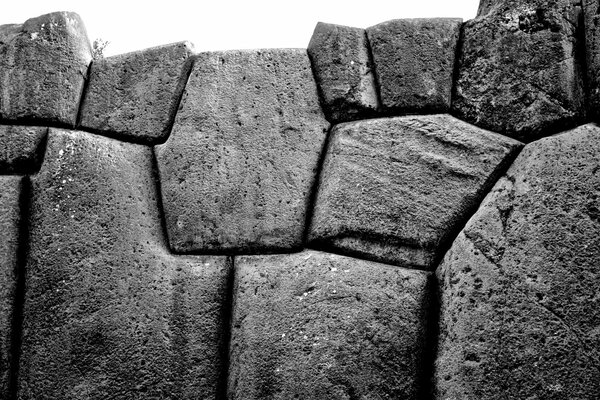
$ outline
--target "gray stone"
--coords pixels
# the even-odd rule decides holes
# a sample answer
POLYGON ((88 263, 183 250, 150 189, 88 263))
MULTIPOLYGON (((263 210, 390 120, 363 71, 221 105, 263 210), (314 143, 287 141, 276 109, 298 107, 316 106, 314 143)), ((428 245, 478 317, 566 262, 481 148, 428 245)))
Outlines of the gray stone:
POLYGON ((328 127, 319 105, 317 90, 306 51, 298 49, 274 49, 201 53, 196 58, 172 132, 167 142, 156 148, 168 234, 172 250, 179 252, 245 252, 287 250, 301 248, 308 205, 328 127))
POLYGON ((216 398, 223 365, 222 355, 225 337, 228 280, 232 264, 226 257, 174 256, 169 254, 162 234, 150 148, 76 131, 50 129, 46 156, 40 172, 32 178, 30 229, 30 247, 27 260, 22 349, 19 376, 19 399, 42 399, 174 398, 183 399, 216 398))
POLYGON ((366 29, 372 51, 378 85, 380 92, 382 106, 385 111, 393 113, 420 112, 446 112, 450 107, 451 94, 456 53, 462 19, 442 18, 433 19, 399 19, 385 22, 366 29))
POLYGON ((356 28, 319 22, 316 27, 308 47, 308 52, 319 88, 325 113, 328 119, 333 122, 340 122, 368 118, 373 116, 378 108, 378 96, 373 73, 369 46, 365 30, 356 28))
POLYGON ((377 119, 341 124, 334 127, 324 163, 308 238, 312 247, 350 254, 374 260, 414 268, 431 269, 442 255, 445 243, 452 239, 521 146, 517 141, 480 129, 447 115, 431 115, 377 119))
POLYGON ((57 12, 30 19, 21 25, 0 25, 0 102, 0 119, 13 121, 18 120, 32 120, 71 125, 75 125, 81 96, 91 56, 91 50, 83 22, 77 14, 69 12, 57 12))
POLYGON ((441 310, 439 355, 436 365, 436 383, 439 399, 597 399, 600 389, 600 276, 600 128, 594 125, 585 125, 574 130, 527 145, 505 176, 501 178, 447 253, 438 271, 441 288, 441 310))
POLYGON ((586 49, 587 81, 586 83, 588 92, 588 115, 593 119, 598 121, 600 116, 600 0, 582 0, 583 8, 585 29, 586 49))
POLYGON ((43 143, 46 137, 48 129, 46 127, 26 126, 0 125, 0 174, 26 174, 34 172, 38 169, 43 157, 43 143))
POLYGON ((462 49, 459 55, 456 85, 452 106, 454 115, 473 124, 523 140, 528 141, 554 133, 579 122, 584 114, 584 95, 581 65, 583 58, 578 49, 584 45, 579 38, 581 7, 568 0, 490 1, 481 4, 479 17, 464 24, 462 49))
POLYGON ((419 399, 430 298, 429 274, 342 256, 310 251, 295 254, 236 257, 228 395, 232 399, 419 399))
POLYGON ((89 82, 82 106, 80 126, 89 129, 112 135, 125 140, 134 140, 149 143, 164 141, 169 134, 191 66, 193 47, 189 42, 181 42, 96 60, 91 65, 89 82))

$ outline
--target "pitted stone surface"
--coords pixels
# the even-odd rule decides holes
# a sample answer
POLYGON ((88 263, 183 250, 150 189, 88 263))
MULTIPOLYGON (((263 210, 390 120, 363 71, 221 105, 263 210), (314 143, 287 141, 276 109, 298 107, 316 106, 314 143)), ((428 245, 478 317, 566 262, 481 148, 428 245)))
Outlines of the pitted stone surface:
POLYGON ((453 111, 458 117, 476 125, 522 140, 528 141, 551 134, 574 125, 581 120, 584 114, 584 92, 582 78, 583 72, 580 64, 585 56, 577 50, 585 45, 579 35, 581 8, 569 0, 529 0, 525 1, 489 1, 481 3, 479 17, 464 24, 462 50, 459 55, 455 94, 452 105, 453 111))
POLYGON ((339 251, 378 261, 387 262, 408 267, 430 269, 441 255, 444 243, 451 238, 474 210, 497 177, 521 146, 519 142, 478 128, 446 115, 432 115, 368 120, 335 125, 325 159, 309 235, 310 245, 317 248, 339 251))
POLYGON ((583 6, 585 28, 586 50, 587 79, 588 99, 588 112, 590 117, 598 122, 600 115, 600 0, 582 0, 583 6))
POLYGON ((417 399, 420 387, 430 297, 429 274, 342 256, 310 251, 295 254, 236 257, 228 395, 230 399, 356 399, 361 398, 384 399, 417 399))
POLYGON ((0 174, 21 174, 32 173, 38 169, 43 156, 43 151, 42 144, 46 137, 48 129, 46 127, 26 126, 0 125, 0 174))
POLYGON ((0 119, 12 121, 17 120, 36 120, 48 122, 75 125, 80 101, 89 63, 92 57, 91 50, 83 22, 77 14, 68 12, 56 12, 27 20, 23 25, 0 25, 0 119))
POLYGON ((274 49, 201 53, 196 58, 171 135, 165 144, 156 147, 167 227, 171 248, 178 252, 213 252, 234 251, 245 252, 287 250, 301 247, 305 226, 306 213, 328 127, 319 105, 317 90, 306 51, 298 49, 274 49))
POLYGON ((528 144, 504 177, 499 181, 447 253, 438 271, 441 287, 441 328, 436 383, 439 399, 596 399, 600 389, 600 287, 600 154, 600 127, 586 125, 575 130, 528 144))
POLYGON ((165 140, 169 133, 191 66, 191 57, 194 47, 188 42, 181 42, 96 60, 92 64, 90 70, 90 81, 83 101, 80 126, 95 131, 106 132, 119 138, 152 143, 165 140))
POLYGON ((392 112, 447 112, 450 106, 456 51, 462 19, 442 18, 433 19, 399 19, 386 22, 371 27, 366 30, 372 50, 377 79, 379 86, 382 106, 385 111, 392 112))
POLYGON ((319 22, 316 27, 308 47, 308 51, 319 88, 325 113, 328 119, 333 122, 340 122, 368 118, 373 116, 378 108, 378 97, 366 33, 364 29, 350 27, 319 22))
POLYGON ((30 247, 27 264, 22 347, 19 377, 19 399, 194 398, 215 398, 222 367, 221 353, 223 349, 227 284, 231 264, 226 257, 173 256, 169 254, 162 236, 150 148, 118 141, 82 132, 50 129, 47 155, 39 173, 32 178, 32 192, 30 226, 30 247))

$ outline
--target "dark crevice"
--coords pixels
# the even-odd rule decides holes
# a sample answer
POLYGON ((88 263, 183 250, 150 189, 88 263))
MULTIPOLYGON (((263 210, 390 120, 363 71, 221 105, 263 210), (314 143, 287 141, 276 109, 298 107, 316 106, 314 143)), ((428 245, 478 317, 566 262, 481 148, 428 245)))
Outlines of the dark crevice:
POLYGON ((426 309, 427 314, 424 317, 426 321, 426 333, 424 341, 424 349, 422 357, 421 375, 421 379, 419 383, 419 391, 418 398, 422 400, 434 400, 436 396, 435 393, 435 362, 437 357, 438 349, 440 309, 441 299, 440 301, 439 284, 436 275, 432 273, 428 277, 429 303, 426 309))
POLYGON ((168 232, 165 213, 163 203, 161 182, 160 177, 160 173, 154 148, 151 148, 152 176, 154 177, 154 181, 156 201, 162 234, 162 238, 164 246, 167 249, 172 253, 174 252, 171 249, 168 232))
POLYGON ((233 315, 234 291, 235 269, 235 257, 229 257, 228 262, 230 266, 230 271, 227 282, 227 290, 223 315, 222 314, 223 328, 223 340, 221 344, 220 354, 221 364, 221 369, 218 382, 217 397, 216 395, 217 400, 226 400, 228 397, 228 379, 230 363, 229 355, 230 355, 232 321, 233 315))
POLYGON ((77 114, 76 118, 75 127, 79 128, 81 123, 82 113, 85 101, 86 101, 89 83, 91 79, 91 71, 94 61, 92 60, 89 64, 87 69, 86 76, 84 80, 84 83, 80 97, 79 105, 77 114))
POLYGON ((318 76, 317 72, 313 58, 307 48, 307 54, 311 67, 312 75, 316 85, 319 104, 323 114, 329 123, 333 124, 334 122, 329 114, 328 109, 326 106, 325 97, 321 86, 321 82, 318 76))
POLYGON ((368 66, 371 71, 373 75, 373 82, 377 100, 377 111, 378 115, 382 110, 382 104, 380 83, 373 54, 372 48, 366 29, 365 31, 365 40, 368 56, 368 66))
POLYGON ((453 109, 452 105, 457 96, 457 84, 459 76, 461 63, 461 56, 463 51, 464 39, 464 33, 466 22, 463 22, 460 27, 459 31, 459 35, 455 51, 455 56, 452 77, 452 82, 450 99, 449 110, 453 109))

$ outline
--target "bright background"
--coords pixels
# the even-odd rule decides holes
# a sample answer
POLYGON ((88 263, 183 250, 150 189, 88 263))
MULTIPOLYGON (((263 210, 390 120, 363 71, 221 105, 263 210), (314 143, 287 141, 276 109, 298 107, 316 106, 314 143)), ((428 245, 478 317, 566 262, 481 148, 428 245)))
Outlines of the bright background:
POLYGON ((315 25, 319 21, 365 28, 391 19, 425 17, 458 17, 466 20, 475 17, 479 0, 397 0, 393 1, 369 0, 331 0, 278 1, 270 0, 193 1, 172 0, 157 2, 150 1, 142 2, 122 0, 18 0, 9 2, 10 6, 3 6, 0 15, 0 24, 21 23, 30 18, 54 11, 75 11, 84 19, 90 42, 99 37, 110 42, 103 55, 108 56, 188 39, 195 44, 196 51, 253 48, 296 47, 305 48, 310 40, 315 25))

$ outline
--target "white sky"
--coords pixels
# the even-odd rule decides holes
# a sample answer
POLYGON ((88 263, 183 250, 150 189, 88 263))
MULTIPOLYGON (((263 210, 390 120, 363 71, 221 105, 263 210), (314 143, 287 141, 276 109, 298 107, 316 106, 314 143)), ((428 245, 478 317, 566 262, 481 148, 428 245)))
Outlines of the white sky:
POLYGON ((2 7, 0 14, 0 24, 21 23, 29 18, 54 11, 75 11, 84 19, 90 41, 101 38, 110 42, 105 51, 107 56, 189 39, 194 44, 196 51, 253 48, 297 47, 305 48, 310 40, 314 27, 318 21, 365 28, 390 19, 424 17, 458 17, 466 20, 474 17, 480 0, 344 0, 306 0, 302 1, 268 0, 193 1, 172 0, 157 2, 153 1, 103 0, 15 0, 2 7))

